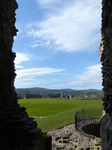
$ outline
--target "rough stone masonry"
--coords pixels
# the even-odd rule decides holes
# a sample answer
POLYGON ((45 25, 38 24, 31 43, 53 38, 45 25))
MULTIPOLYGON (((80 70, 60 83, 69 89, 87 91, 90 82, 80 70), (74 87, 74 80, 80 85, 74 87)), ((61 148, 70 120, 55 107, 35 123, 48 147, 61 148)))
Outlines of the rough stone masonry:
POLYGON ((102 26, 101 31, 102 39, 99 50, 100 54, 100 58, 102 66, 102 75, 103 79, 102 86, 103 84, 104 97, 103 102, 105 114, 101 117, 100 121, 101 125, 100 132, 101 136, 102 150, 112 150, 112 0, 102 0, 102 26))
MULTIPOLYGON (((90 136, 86 136, 80 133, 75 129, 75 125, 73 124, 66 126, 60 129, 54 130, 47 133, 51 135, 52 135, 52 150, 95 150, 94 147, 94 139, 89 137, 90 136)), ((97 146, 98 148, 99 144, 97 141, 97 146)))
POLYGON ((0 149, 3 150, 43 150, 43 134, 39 128, 38 128, 36 123, 37 122, 33 121, 33 118, 29 118, 26 112, 25 113, 25 108, 20 108, 19 104, 17 102, 17 97, 15 91, 14 84, 14 80, 16 75, 15 72, 14 61, 15 57, 15 53, 12 52, 13 41, 14 37, 16 34, 17 30, 15 26, 15 11, 18 7, 16 0, 0 0, 0 149))

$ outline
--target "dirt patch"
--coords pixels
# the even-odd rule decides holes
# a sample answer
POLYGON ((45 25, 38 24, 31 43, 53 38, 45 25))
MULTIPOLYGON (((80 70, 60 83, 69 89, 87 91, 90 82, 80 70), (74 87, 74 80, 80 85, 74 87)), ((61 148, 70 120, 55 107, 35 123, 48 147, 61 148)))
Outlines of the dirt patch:
POLYGON ((44 116, 29 116, 35 119, 43 119, 48 118, 44 116))

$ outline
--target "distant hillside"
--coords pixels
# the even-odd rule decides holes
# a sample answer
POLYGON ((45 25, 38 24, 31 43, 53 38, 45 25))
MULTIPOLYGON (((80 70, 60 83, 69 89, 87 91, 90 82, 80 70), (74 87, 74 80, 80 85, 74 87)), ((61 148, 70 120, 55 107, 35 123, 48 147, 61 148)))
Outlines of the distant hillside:
POLYGON ((16 91, 17 94, 50 94, 65 93, 75 94, 78 93, 91 93, 89 92, 96 93, 103 93, 103 91, 102 90, 92 89, 84 90, 80 90, 66 89, 49 89, 43 88, 36 87, 32 88, 17 88, 16 91))
POLYGON ((33 88, 20 88, 16 89, 16 94, 17 92, 18 99, 23 98, 40 98, 44 97, 45 99, 45 97, 54 98, 61 98, 59 97, 69 98, 71 97, 77 99, 102 99, 104 95, 103 96, 103 92, 104 91, 95 89, 81 90, 65 89, 50 89, 35 87, 33 88))

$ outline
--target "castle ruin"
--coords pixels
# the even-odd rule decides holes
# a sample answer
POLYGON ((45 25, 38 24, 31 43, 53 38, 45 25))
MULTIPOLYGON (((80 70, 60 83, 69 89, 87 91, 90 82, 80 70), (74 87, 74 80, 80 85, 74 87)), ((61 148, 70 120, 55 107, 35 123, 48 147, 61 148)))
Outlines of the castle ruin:
POLYGON ((102 66, 102 81, 103 79, 102 83, 104 94, 103 104, 105 113, 103 115, 100 120, 101 125, 100 130, 101 138, 102 150, 112 150, 112 0, 102 0, 102 21, 101 34, 102 38, 99 50, 100 54, 100 59, 102 66))
POLYGON ((15 0, 1 0, 0 3, 0 149, 3 150, 43 150, 43 134, 41 130, 37 127, 37 123, 32 119, 34 118, 29 118, 26 112, 24 107, 20 108, 20 107, 17 100, 17 96, 15 92, 14 84, 14 80, 16 75, 15 73, 14 60, 16 56, 14 52, 12 52, 12 49, 14 37, 18 31, 15 26, 15 11, 18 7, 18 5, 15 0))

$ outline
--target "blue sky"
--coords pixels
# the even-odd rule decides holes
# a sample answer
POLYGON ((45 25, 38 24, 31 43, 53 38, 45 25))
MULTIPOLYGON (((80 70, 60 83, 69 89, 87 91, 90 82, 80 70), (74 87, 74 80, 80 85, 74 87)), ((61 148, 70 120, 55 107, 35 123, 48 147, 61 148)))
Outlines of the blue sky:
POLYGON ((66 88, 77 89, 102 89, 102 81, 101 68, 98 50, 101 38, 101 32, 100 34, 101 24, 101 0, 96 1, 92 0, 43 0, 17 0, 18 6, 19 6, 16 12, 16 26, 19 31, 16 37, 14 37, 13 51, 16 52, 15 66, 17 75, 15 81, 15 87, 19 88, 40 87, 52 89, 61 89, 66 88))

